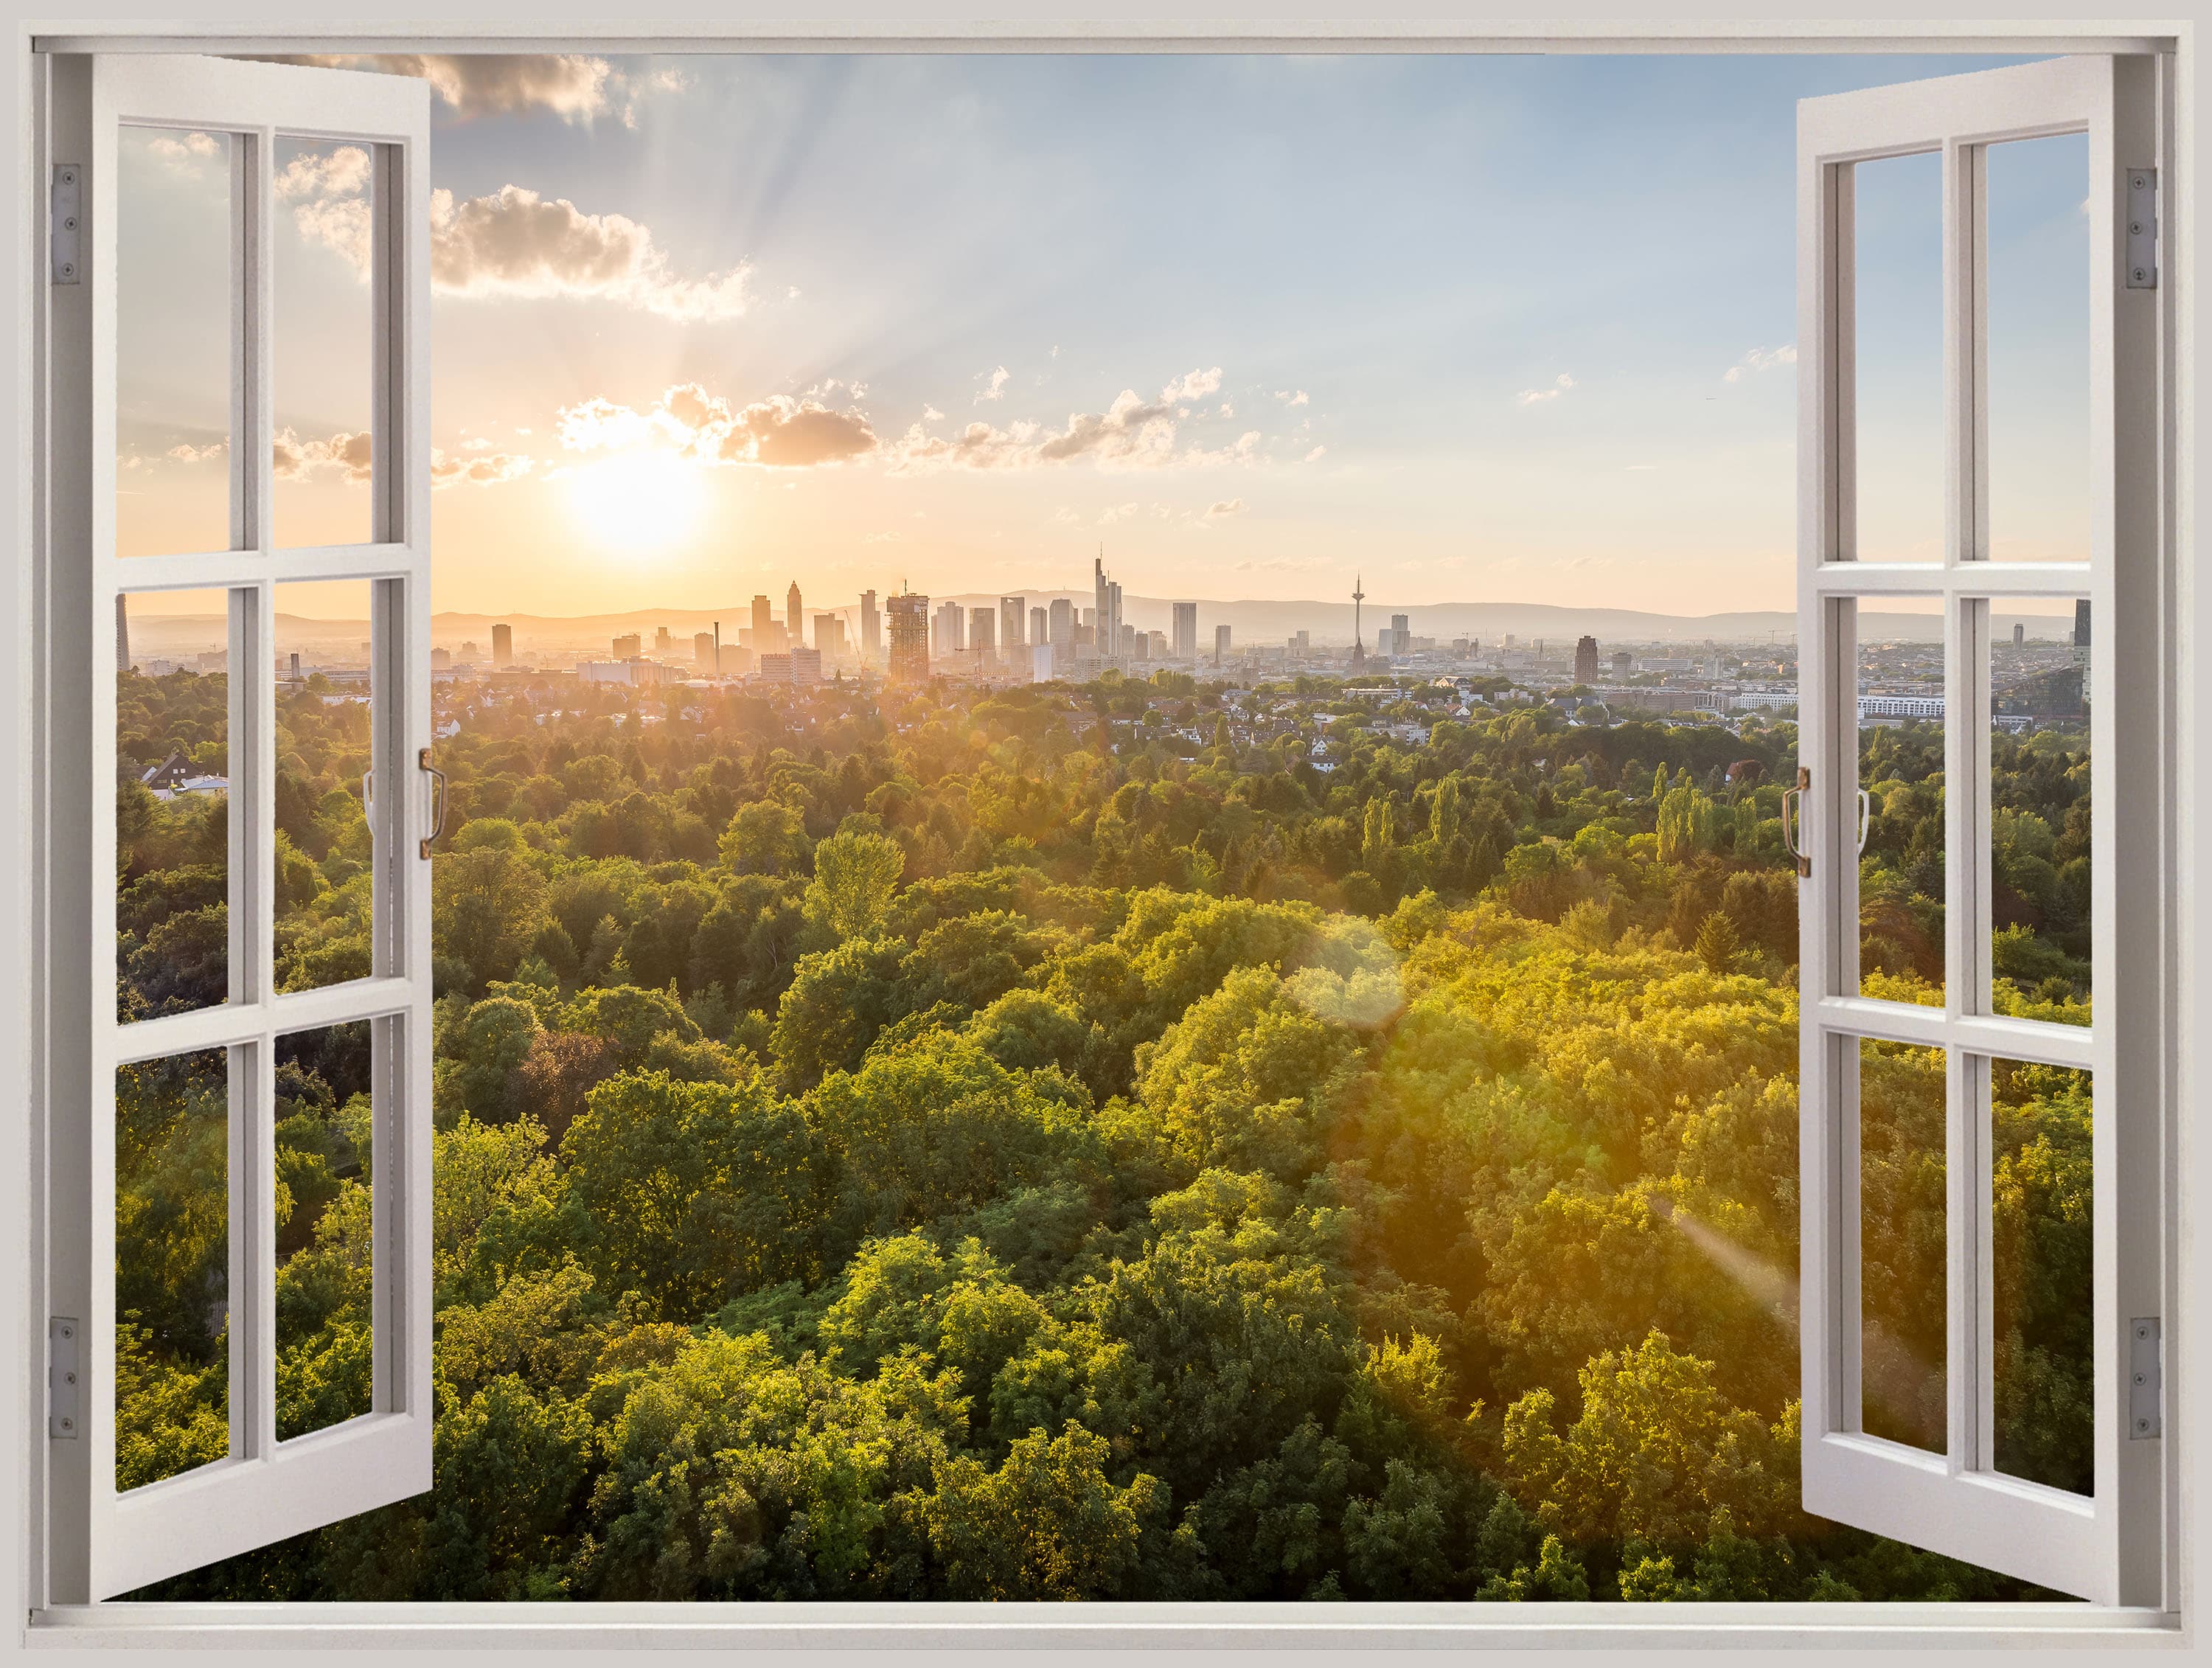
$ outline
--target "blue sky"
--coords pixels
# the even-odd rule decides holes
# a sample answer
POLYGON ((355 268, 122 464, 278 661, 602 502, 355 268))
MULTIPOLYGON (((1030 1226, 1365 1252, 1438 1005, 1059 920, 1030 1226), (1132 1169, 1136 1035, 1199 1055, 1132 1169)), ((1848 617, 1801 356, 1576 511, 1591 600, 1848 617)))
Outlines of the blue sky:
MULTIPOLYGON (((865 586, 945 591, 1083 585, 1097 543, 1131 592, 1218 598, 1337 595, 1359 570, 1385 602, 1602 600, 1677 612, 1791 605, 1795 430, 1795 101, 1803 96, 1979 67, 1994 60, 1856 58, 770 56, 559 64, 508 78, 421 64, 441 89, 432 173, 447 204, 435 338, 440 606, 557 612, 728 602, 798 578, 827 604, 865 586)), ((2068 555, 2086 479, 2086 148, 2079 139, 2038 142, 1991 162, 1996 524, 2024 555, 2068 555)), ((1867 528, 1900 554, 1933 555, 1937 313, 1933 165, 1914 160, 1862 186, 1867 528)), ((300 294, 348 329, 297 327, 296 362, 351 362, 363 298, 344 244, 344 188, 319 175, 298 192, 300 294)), ((302 466, 299 488, 343 520, 343 472, 319 454, 302 466)), ((307 393, 290 416, 302 441, 352 421, 307 393)))

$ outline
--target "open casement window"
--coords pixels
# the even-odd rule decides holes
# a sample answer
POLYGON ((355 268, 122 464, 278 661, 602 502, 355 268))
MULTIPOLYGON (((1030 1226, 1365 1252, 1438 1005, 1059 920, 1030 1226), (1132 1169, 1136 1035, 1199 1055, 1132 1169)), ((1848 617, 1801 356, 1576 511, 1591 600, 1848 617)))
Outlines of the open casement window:
POLYGON ((2083 57, 1849 93, 1800 105, 1800 591, 1803 1503, 1808 1511, 2102 1604, 2160 1603, 2161 1107, 2166 929, 2160 918, 2170 661, 2159 631, 2158 289, 2148 247, 2155 119, 2148 60, 2083 57), (1992 236, 1992 206, 2033 144, 2085 151, 2087 177, 2052 218, 2088 256, 2075 326, 2088 347, 2073 398, 2087 417, 2079 526, 2029 514, 2000 439, 2044 386, 1991 373, 2022 338, 1992 326, 1992 301, 2027 254, 1992 236), (1899 448, 1877 410, 1887 392, 1859 369, 1883 274, 1868 263, 1900 162, 1926 186, 1929 432, 1922 538, 1882 502, 1899 448), (2071 772, 2087 809, 2041 854, 2076 907, 2066 925, 2024 918, 2012 811, 1992 800, 1992 753, 2033 745, 2038 767, 2071 772), (1888 794, 1941 804, 1909 895, 1861 854, 1888 794), (2078 1239, 2023 1236, 2022 1190, 2063 1190, 2078 1239), (1941 767, 1910 785, 1889 780, 1898 722, 1911 722, 1941 767), (1897 977, 1896 943, 1917 929, 1926 954, 1917 976, 1897 977), (1898 615, 1915 615, 1941 648, 1899 647, 1898 615))
POLYGON ((48 1032, 52 1184, 48 1548, 54 1601, 94 1601, 427 1489, 431 1484, 429 755, 428 88, 409 78, 180 56, 116 54, 58 62, 52 102, 57 191, 74 193, 76 271, 57 269, 52 295, 52 640, 88 646, 56 655, 51 824, 58 929, 72 893, 83 898, 87 964, 55 969, 48 1032), (370 948, 318 962, 294 919, 302 855, 280 831, 299 768, 289 715, 311 705, 349 745, 344 791, 356 806, 343 871, 370 948), (215 643, 189 669, 207 707, 149 768, 129 698, 140 677, 168 675, 179 623, 197 621, 215 643), (129 843, 165 815, 206 837, 200 896, 150 900, 133 890, 129 843), (333 1305, 350 1307, 346 1347, 317 1358, 294 1346, 333 1305), (302 173, 319 177, 314 227, 295 213, 302 173), (342 621, 345 654, 313 642, 317 619, 342 621), (350 314, 350 330, 325 329, 322 312, 350 314))

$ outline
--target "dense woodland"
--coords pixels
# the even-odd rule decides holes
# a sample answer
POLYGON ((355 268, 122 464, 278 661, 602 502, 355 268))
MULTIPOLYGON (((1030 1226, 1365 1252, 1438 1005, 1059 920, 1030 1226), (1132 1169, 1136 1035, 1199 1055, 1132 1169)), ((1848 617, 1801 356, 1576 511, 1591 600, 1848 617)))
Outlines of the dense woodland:
MULTIPOLYGON (((1082 686, 757 696, 477 695, 438 753, 454 788, 436 868, 436 1488, 430 1494, 164 1585, 160 1595, 331 1598, 1890 1598, 2021 1597, 2016 1583, 1806 1517, 1797 1507, 1796 886, 1777 821, 1794 727, 1572 726, 1540 704, 1492 708, 1450 688, 1280 685, 1242 701, 1170 674, 1082 686)), ((221 1057, 126 1068, 118 1086, 120 1485, 137 1486, 222 1455, 227 1440, 221 1057)), ((1996 1068, 2001 1461, 2021 1476, 2087 1487, 2089 1097, 2072 1074, 1996 1068)), ((293 1434, 367 1408, 370 1143, 364 1039, 341 1029, 279 1048, 279 1420, 293 1434)), ((123 677, 118 1000, 131 1016, 222 999, 226 804, 219 794, 156 801, 136 776, 176 750, 220 768, 223 679, 123 677)), ((1869 1429, 1941 1446, 1944 1064, 1929 1051, 1869 1044, 1863 1068, 1869 1429)), ((290 989, 367 972, 366 710, 311 684, 279 703, 277 972, 290 989)), ((1997 739, 2001 1002, 2036 1018, 2086 1020, 2087 763, 2079 734, 1997 739)), ((1925 1001, 1942 977, 1941 730, 1875 730, 1865 753, 1875 808, 1863 867, 1868 989, 1925 1001)))

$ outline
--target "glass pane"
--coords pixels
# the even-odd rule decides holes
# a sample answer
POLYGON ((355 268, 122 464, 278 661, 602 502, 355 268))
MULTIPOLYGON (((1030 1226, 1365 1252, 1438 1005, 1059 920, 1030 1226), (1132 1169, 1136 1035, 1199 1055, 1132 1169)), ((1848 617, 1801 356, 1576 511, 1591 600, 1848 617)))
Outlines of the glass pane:
POLYGON ((1986 148, 1988 427, 1990 464, 1990 557, 2011 561, 2088 560, 2090 535, 2088 146, 2086 133, 1995 144, 1986 148))
POLYGON ((1996 1469, 2011 1476, 2084 1495, 2094 1492, 2092 1076, 2084 1071, 1998 1059, 1990 1061, 1993 1176, 1993 1316, 1996 1469))
POLYGON ((117 1072, 115 1111, 116 1488, 124 1491, 187 1471, 228 1455, 228 1074, 225 1050, 210 1050, 123 1067, 117 1072))
POLYGON ((280 547, 366 542, 372 537, 373 298, 369 282, 372 155, 362 144, 278 137, 275 145, 276 188, 280 207, 292 210, 276 227, 272 358, 276 439, 273 464, 275 541, 280 547))
POLYGON ((1933 153, 1858 163, 1854 167, 1857 557, 1871 561, 1941 561, 1944 534, 1942 364, 1942 202, 1940 158, 1933 153))
POLYGON ((2087 693, 2089 606, 2087 600, 2034 600, 1993 604, 1990 673, 1992 721, 1990 783, 1992 1009, 2076 1026, 2089 1024, 2091 989, 2091 764, 2087 693))
POLYGON ((276 708, 274 968, 279 992, 314 989, 368 977, 372 970, 373 852, 362 782, 371 759, 370 669, 372 581, 278 585, 275 589, 276 708))
POLYGON ((1858 1095, 1863 1429, 1868 1434, 1939 1453, 1946 1448, 1946 1064, 1943 1051, 1864 1038, 1856 1061, 1858 1095))
POLYGON ((276 1326, 277 1436, 283 1441, 372 1411, 374 1257, 372 1202, 372 1022, 362 1021, 280 1037, 276 1046, 275 1111, 276 1326))
POLYGON ((1858 860, 1862 991, 1869 996, 1941 1007, 1944 1000, 1945 824, 1944 787, 1944 672, 1941 605, 1925 600, 1880 598, 1860 601, 1857 612, 1859 782, 1867 794, 1865 840, 1858 860))
POLYGON ((118 137, 116 294, 116 553, 124 557, 229 549, 233 543, 230 496, 233 306, 232 137, 203 131, 125 127, 118 137))
POLYGON ((117 999, 118 1020, 123 1022, 223 1004, 228 997, 228 594, 220 589, 127 595, 119 600, 117 685, 117 999))

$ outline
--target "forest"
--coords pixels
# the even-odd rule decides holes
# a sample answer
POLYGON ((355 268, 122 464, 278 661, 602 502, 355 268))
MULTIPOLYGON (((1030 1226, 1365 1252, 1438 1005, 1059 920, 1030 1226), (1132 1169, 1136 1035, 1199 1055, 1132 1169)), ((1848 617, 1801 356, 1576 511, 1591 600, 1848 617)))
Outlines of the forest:
MULTIPOLYGON (((2012 1580, 1807 1516, 1798 1506, 1796 883, 1778 822, 1794 725, 1578 724, 1506 687, 1301 679, 1234 692, 1170 673, 1071 685, 648 692, 489 683, 447 686, 448 832, 435 858, 435 1488, 137 1596, 352 1600, 631 1598, 1999 1599, 2035 1596, 2012 1580)), ((144 1486, 222 1456, 228 1445, 224 1061, 218 1053, 124 1068, 117 1086, 119 1488, 144 1486)), ((2089 1487, 2089 1087, 2082 1074, 1995 1063, 1999 1465, 2060 1488, 2089 1487)), ((289 1437, 368 1409, 373 1117, 363 1026, 283 1038, 277 1050, 279 1423, 289 1437)), ((139 778, 173 754, 221 768, 224 678, 121 673, 118 1001, 126 1019, 223 1000, 227 805, 220 793, 156 796, 139 778)), ((1868 1044, 1860 1065, 1869 1430, 1940 1449, 1943 1408, 1944 1062, 1938 1051, 1868 1044)), ((331 984, 368 971, 368 708, 313 679, 279 699, 276 969, 284 989, 331 984)), ((2087 1023, 2088 756, 2081 731, 1996 736, 1997 1005, 2044 1020, 2087 1023)), ((1862 980, 1869 995, 1942 1000, 1942 728, 1870 728, 1862 980)))

